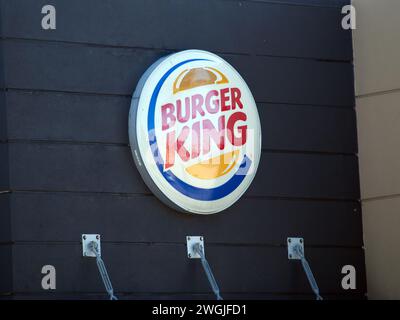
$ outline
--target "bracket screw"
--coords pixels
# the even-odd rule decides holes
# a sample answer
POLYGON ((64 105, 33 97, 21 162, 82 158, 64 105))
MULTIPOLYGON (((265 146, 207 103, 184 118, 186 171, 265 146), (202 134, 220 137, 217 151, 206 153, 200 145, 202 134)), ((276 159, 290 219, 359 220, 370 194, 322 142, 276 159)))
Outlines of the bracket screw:
POLYGON ((86 236, 84 234, 83 239, 84 240, 86 240, 86 236))
POLYGON ((291 239, 288 239, 288 243, 291 243, 291 239))
POLYGON ((301 243, 303 243, 303 240, 301 239, 298 241, 301 243))
POLYGON ((289 254, 289 258, 292 258, 292 254, 289 254))
POLYGON ((200 237, 200 241, 203 241, 203 237, 200 237))
POLYGON ((99 240, 99 235, 96 235, 96 239, 99 240))
POLYGON ((187 237, 187 239, 189 242, 191 238, 189 237, 187 237))
POLYGON ((191 258, 191 254, 189 252, 188 257, 191 258))

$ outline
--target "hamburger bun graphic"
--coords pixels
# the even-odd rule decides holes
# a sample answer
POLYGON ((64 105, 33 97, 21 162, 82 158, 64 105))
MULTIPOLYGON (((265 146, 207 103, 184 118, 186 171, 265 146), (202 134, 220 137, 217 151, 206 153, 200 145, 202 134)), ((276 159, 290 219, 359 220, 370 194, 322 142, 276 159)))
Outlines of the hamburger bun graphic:
POLYGON ((237 164, 240 151, 236 150, 231 152, 225 153, 217 157, 210 158, 209 160, 201 161, 200 163, 187 167, 186 170, 189 174, 200 179, 215 179, 216 177, 220 177, 224 175, 229 173, 235 166, 237 164))
POLYGON ((256 104, 250 91, 240 74, 227 62, 214 54, 199 50, 186 50, 162 58, 152 65, 141 78, 132 98, 129 125, 129 135, 133 158, 138 169, 145 183, 158 198, 171 207, 179 211, 202 214, 210 214, 219 212, 227 208, 240 198, 252 182, 258 165, 261 153, 261 128, 256 104))
POLYGON ((206 68, 196 68, 184 70, 177 78, 174 83, 173 92, 175 94, 182 91, 206 85, 217 84, 221 84, 228 83, 228 81, 224 74, 216 69, 211 67, 206 68))

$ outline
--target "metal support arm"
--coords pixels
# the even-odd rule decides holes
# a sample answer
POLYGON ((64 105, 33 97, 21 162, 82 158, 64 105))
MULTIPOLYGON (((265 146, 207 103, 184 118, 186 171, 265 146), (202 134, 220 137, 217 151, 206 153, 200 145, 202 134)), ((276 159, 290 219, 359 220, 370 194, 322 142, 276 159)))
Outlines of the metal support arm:
POLYGON ((98 245, 95 241, 91 241, 88 245, 89 249, 90 250, 95 254, 96 258, 96 263, 100 274, 104 285, 107 292, 109 294, 110 300, 118 300, 116 296, 114 295, 114 291, 111 282, 110 278, 109 278, 107 270, 98 250, 98 245))
POLYGON ((305 257, 304 250, 304 243, 303 238, 288 238, 288 255, 289 259, 293 260, 301 260, 302 266, 311 287, 316 296, 316 300, 323 300, 319 292, 319 288, 311 269, 309 264, 305 257))
POLYGON ((311 287, 314 292, 316 296, 316 300, 323 300, 319 292, 319 288, 316 281, 308 262, 305 257, 303 251, 301 247, 297 245, 293 250, 297 251, 301 258, 301 262, 311 287))
POLYGON ((102 280, 106 290, 109 295, 110 300, 117 300, 116 296, 114 295, 114 291, 104 263, 101 257, 101 245, 100 234, 82 234, 82 255, 85 257, 89 257, 96 258, 96 263, 102 280))
POLYGON ((220 290, 211 269, 210 265, 205 257, 204 242, 204 236, 186 236, 187 244, 187 254, 189 259, 201 259, 202 266, 205 272, 210 285, 218 301, 219 300, 223 300, 220 294, 220 290))
POLYGON ((220 294, 220 290, 213 274, 208 262, 205 257, 204 250, 203 246, 199 243, 195 243, 193 246, 193 251, 199 255, 201 260, 202 265, 207 277, 211 287, 213 291, 216 296, 217 300, 223 300, 223 299, 220 294))

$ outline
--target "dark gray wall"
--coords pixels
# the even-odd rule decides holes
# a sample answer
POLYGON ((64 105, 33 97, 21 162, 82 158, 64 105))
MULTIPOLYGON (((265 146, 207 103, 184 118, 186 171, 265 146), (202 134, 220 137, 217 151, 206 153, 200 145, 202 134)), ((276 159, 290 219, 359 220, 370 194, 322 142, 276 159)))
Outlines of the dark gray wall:
POLYGON ((329 298, 363 298, 366 290, 359 189, 352 55, 351 32, 341 30, 341 7, 347 0, 285 0, 263 1, 209 0, 78 0, 51 0, 57 11, 57 30, 45 31, 41 29, 41 7, 49 1, 33 0, 0 0, 3 31, 1 38, 4 66, 1 70, 6 90, 2 92, 2 142, 0 146, 1 162, 7 164, 0 185, 12 192, 0 195, 1 219, 12 218, 1 230, 10 237, 0 244, 1 269, 12 271, 13 277, 2 278, 1 290, 16 298, 104 298, 103 288, 93 260, 81 258, 81 233, 101 233, 103 241, 103 255, 118 296, 129 298, 212 298, 199 262, 186 259, 185 236, 198 234, 206 237, 206 253, 225 298, 312 298, 311 291, 299 262, 288 261, 285 244, 287 236, 304 236, 306 251, 323 295, 329 298), (188 48, 206 49, 219 54, 237 68, 248 83, 257 101, 263 127, 263 151, 259 171, 253 185, 241 200, 225 212, 210 216, 184 215, 165 207, 147 190, 136 169, 128 146, 127 121, 131 95, 141 74, 156 60, 167 53, 188 48), (49 293, 41 289, 41 267, 48 263, 57 268, 57 289, 49 293), (341 288, 341 267, 349 263, 357 268, 357 290, 345 291, 341 288))
MULTIPOLYGON (((7 132, 6 98, 4 75, 3 39, 3 30, 1 20, 0 22, 0 103, 0 300, 4 294, 4 296, 9 297, 12 290, 12 260, 11 251, 12 253, 11 238, 10 207, 9 203, 10 199, 8 155, 7 132)), ((2 15, 2 6, 0 6, 0 19, 2 15)))

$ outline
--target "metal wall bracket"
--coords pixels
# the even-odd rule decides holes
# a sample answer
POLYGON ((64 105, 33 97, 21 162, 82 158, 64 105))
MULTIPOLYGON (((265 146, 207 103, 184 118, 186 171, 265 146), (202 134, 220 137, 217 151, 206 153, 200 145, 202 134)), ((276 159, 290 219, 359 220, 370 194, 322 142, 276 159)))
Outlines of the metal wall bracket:
POLYGON ((288 259, 291 260, 301 260, 302 258, 298 250, 295 250, 296 246, 300 246, 302 250, 303 254, 304 252, 304 242, 303 238, 288 237, 287 239, 288 253, 288 259))
POLYGON ((96 258, 96 254, 90 249, 89 244, 93 241, 97 244, 97 248, 99 256, 101 256, 101 239, 99 234, 82 234, 82 255, 85 257, 92 257, 96 258))
POLYGON ((200 245, 201 250, 202 248, 203 256, 205 256, 204 247, 204 240, 203 236, 188 236, 186 237, 187 243, 187 255, 189 259, 201 259, 201 256, 194 250, 194 246, 196 243, 200 243, 201 247, 200 245))
POLYGON ((207 260, 205 257, 204 244, 204 240, 203 236, 186 236, 187 244, 187 255, 189 259, 200 259, 202 265, 205 272, 210 285, 218 301, 219 300, 223 300, 220 294, 220 290, 207 260))
POLYGON ((304 246, 304 242, 303 238, 298 238, 291 237, 287 238, 288 250, 288 260, 300 260, 304 271, 311 287, 316 296, 316 300, 323 300, 319 292, 319 288, 311 269, 310 265, 305 257, 304 246))

